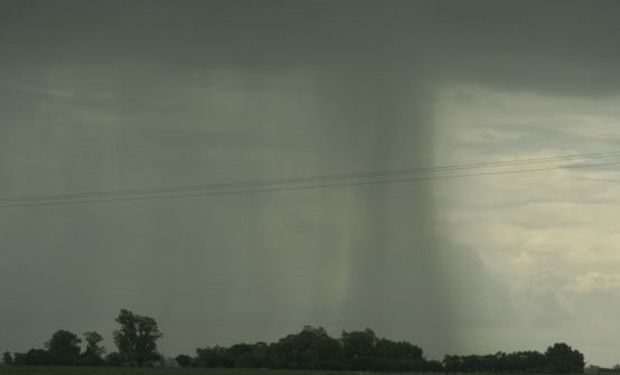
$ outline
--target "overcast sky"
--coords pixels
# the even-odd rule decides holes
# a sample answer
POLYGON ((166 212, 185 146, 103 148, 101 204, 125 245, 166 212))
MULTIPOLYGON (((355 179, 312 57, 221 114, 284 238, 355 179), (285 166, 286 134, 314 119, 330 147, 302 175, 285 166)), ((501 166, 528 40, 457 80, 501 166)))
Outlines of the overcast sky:
MULTIPOLYGON (((125 1, 2 1, 0 9, 0 198, 340 174, 547 157, 620 150, 620 92, 619 3, 615 1, 125 1)), ((169 356, 208 345, 276 339, 307 324, 324 326, 330 333, 372 327, 379 335, 416 342, 433 359, 448 353, 481 353, 544 348, 563 340, 585 353, 588 362, 607 366, 620 362, 620 319, 619 234, 620 175, 615 164, 572 169, 548 162, 545 171, 399 183, 184 198, 0 208, 0 350, 22 351, 42 345, 56 329, 104 332, 110 350, 114 317, 122 307, 156 318, 164 334, 160 348, 169 356)))

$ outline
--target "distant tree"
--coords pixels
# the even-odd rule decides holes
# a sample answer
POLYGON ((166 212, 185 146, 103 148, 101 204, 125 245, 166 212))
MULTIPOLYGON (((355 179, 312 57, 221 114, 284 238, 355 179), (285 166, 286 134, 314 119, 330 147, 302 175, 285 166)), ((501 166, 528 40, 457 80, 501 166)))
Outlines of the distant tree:
POLYGON ((390 359, 409 360, 421 360, 423 353, 422 349, 410 343, 402 341, 400 342, 396 342, 383 338, 376 341, 376 353, 378 357, 390 359))
POLYGON ((105 356, 104 360, 104 364, 107 366, 112 366, 116 367, 124 365, 123 364, 123 357, 117 352, 112 352, 105 356))
MULTIPOLYGON (((41 366, 45 366, 49 365, 56 364, 53 360, 50 354, 47 350, 41 349, 30 349, 25 355, 23 359, 23 363, 16 363, 17 364, 41 366)), ((21 362, 21 357, 19 361, 21 362)), ((17 361, 17 354, 16 359, 17 361)))
POLYGON ((536 351, 525 351, 509 353, 498 352, 494 354, 480 355, 466 355, 462 356, 454 355, 446 355, 443 362, 444 371, 449 372, 542 372, 549 371, 548 361, 545 355, 536 351))
POLYGON ((88 331, 83 334, 86 345, 85 351, 81 354, 81 364, 91 366, 99 366, 104 363, 103 356, 105 352, 105 348, 99 344, 103 341, 103 337, 98 333, 94 331, 88 331))
POLYGON ((516 368, 512 368, 509 370, 516 371, 535 371, 540 372, 544 371, 547 365, 547 360, 544 354, 537 351, 520 351, 522 352, 511 353, 510 357, 516 365, 516 368))
POLYGON ((254 344, 239 343, 228 348, 217 346, 196 349, 196 357, 190 362, 197 367, 205 367, 270 368, 302 369, 410 372, 418 371, 435 372, 444 370, 441 363, 436 361, 425 361, 422 348, 404 341, 397 342, 386 339, 379 339, 371 329, 360 331, 344 332, 339 340, 330 336, 323 327, 305 326, 300 332, 287 335, 274 343, 268 344, 261 342, 254 344))
POLYGON ((8 351, 3 353, 3 363, 6 365, 12 365, 13 363, 13 357, 11 353, 11 352, 8 351))
POLYGON ((57 365, 73 365, 78 363, 80 352, 80 347, 81 339, 75 334, 65 330, 59 330, 53 334, 51 339, 46 344, 52 364, 57 365))
POLYGON ((277 367, 285 368, 306 369, 320 369, 328 367, 332 367, 333 361, 337 359, 340 353, 339 341, 329 336, 324 328, 320 327, 305 326, 302 331, 296 334, 288 335, 280 340, 270 348, 270 352, 277 367))
POLYGON ((424 366, 422 370, 423 372, 432 373, 442 372, 443 371, 443 367, 441 362, 436 360, 425 360, 424 362, 424 366))
POLYGON ((443 367, 446 372, 463 372, 464 370, 463 361, 461 357, 457 355, 446 355, 442 363, 443 367))
POLYGON ((14 353, 13 356, 13 364, 16 365, 20 366, 27 365, 26 354, 27 353, 14 353))
POLYGON ((319 327, 315 328, 307 325, 300 334, 301 338, 303 336, 308 344, 306 351, 306 355, 311 364, 310 368, 317 369, 331 368, 333 364, 341 355, 341 347, 339 342, 337 339, 330 336, 323 327, 319 327))
POLYGON ((404 341, 396 342, 385 338, 377 339, 376 346, 376 357, 381 360, 377 364, 382 363, 380 370, 403 372, 408 371, 427 371, 427 364, 423 357, 423 352, 421 348, 408 342, 404 341))
POLYGON ((274 367, 273 360, 271 353, 271 348, 273 344, 269 345, 264 342, 258 342, 253 345, 254 349, 253 351, 253 355, 255 362, 255 366, 258 368, 270 368, 274 367))
POLYGON ((250 344, 240 343, 231 346, 228 350, 228 354, 233 362, 234 367, 245 368, 252 368, 256 367, 256 359, 254 355, 254 345, 250 344))
POLYGON ((200 348, 196 349, 197 358, 196 359, 196 364, 200 367, 207 367, 228 368, 233 367, 234 363, 230 357, 228 353, 228 349, 217 345, 213 347, 200 348))
POLYGON ((359 357, 376 357, 376 350, 377 338, 375 334, 371 329, 368 328, 363 331, 353 331, 349 332, 343 331, 341 336, 342 352, 344 358, 349 359, 359 357))
POLYGON ((547 365, 547 370, 554 373, 583 373, 585 364, 584 358, 583 354, 576 350, 574 350, 568 345, 564 343, 556 343, 548 348, 545 354, 547 365))
POLYGON ((175 358, 176 363, 181 367, 187 367, 191 366, 192 362, 192 359, 189 355, 181 354, 175 358))
POLYGON ((161 359, 161 355, 157 351, 157 340, 163 336, 158 327, 156 321, 152 318, 135 314, 130 311, 122 309, 115 321, 120 324, 120 329, 114 331, 114 341, 123 360, 124 364, 132 366, 151 366, 157 363, 161 359))

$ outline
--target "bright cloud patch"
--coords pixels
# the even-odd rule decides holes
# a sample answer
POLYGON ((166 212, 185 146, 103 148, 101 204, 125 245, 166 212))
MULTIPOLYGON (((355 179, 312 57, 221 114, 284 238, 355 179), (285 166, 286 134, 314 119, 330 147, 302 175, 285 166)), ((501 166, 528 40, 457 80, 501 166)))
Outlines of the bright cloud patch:
MULTIPOLYGON (((498 283, 502 283, 514 307, 513 325, 500 334, 472 327, 471 337, 509 348, 524 348, 533 342, 543 346, 563 339, 582 349, 593 363, 608 365, 597 353, 620 349, 611 337, 619 333, 608 328, 616 318, 607 312, 620 307, 620 278, 616 276, 620 265, 620 154, 601 157, 538 161, 509 166, 494 164, 488 167, 456 173, 479 175, 437 181, 435 191, 440 206, 439 219, 451 242, 476 252, 498 283)), ((485 88, 462 85, 438 90, 436 110, 435 163, 439 165, 481 163, 529 159, 550 158, 563 155, 620 151, 620 98, 601 98, 549 97, 531 92, 500 92, 485 88)))

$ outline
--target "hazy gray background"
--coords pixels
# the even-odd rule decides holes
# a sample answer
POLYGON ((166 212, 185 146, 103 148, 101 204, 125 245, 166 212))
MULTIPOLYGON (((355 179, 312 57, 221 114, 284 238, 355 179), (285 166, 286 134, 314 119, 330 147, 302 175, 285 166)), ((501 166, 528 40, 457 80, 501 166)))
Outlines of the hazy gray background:
MULTIPOLYGON (((0 197, 182 185, 344 173, 544 156, 620 149, 617 127, 620 52, 617 19, 620 3, 611 1, 22 1, 0 2, 0 197)), ((333 335, 344 329, 374 328, 380 335, 417 342, 432 359, 444 354, 538 349, 563 339, 584 352, 588 361, 607 366, 617 362, 619 319, 613 312, 620 306, 617 249, 618 176, 613 168, 510 176, 196 198, 0 209, 0 349, 18 351, 41 345, 57 329, 110 331, 120 307, 157 318, 165 335, 160 347, 167 355, 193 351, 197 346, 274 339, 308 324, 325 326, 333 335)))

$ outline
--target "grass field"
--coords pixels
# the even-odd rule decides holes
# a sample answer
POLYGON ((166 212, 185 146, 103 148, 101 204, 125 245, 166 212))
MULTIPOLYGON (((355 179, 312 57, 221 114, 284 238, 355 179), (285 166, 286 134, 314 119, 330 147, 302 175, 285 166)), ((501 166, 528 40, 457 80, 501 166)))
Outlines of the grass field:
MULTIPOLYGON (((246 375, 356 375, 389 375, 384 372, 380 373, 349 371, 325 371, 303 370, 280 370, 258 369, 209 369, 191 368, 187 369, 175 368, 160 369, 138 368, 94 367, 85 367, 37 366, 4 366, 0 365, 0 375, 135 375, 246 375)), ((422 374, 427 375, 443 375, 443 373, 412 373, 418 375, 422 374)), ((538 375, 533 372, 528 375, 538 375)), ((457 375, 467 375, 458 373, 457 375)))
POLYGON ((298 375, 311 375, 315 374, 328 375, 353 375, 359 373, 353 372, 332 372, 326 371, 322 372, 312 371, 278 370, 244 369, 204 369, 194 368, 186 369, 176 368, 160 369, 138 368, 96 367, 85 367, 37 366, 4 366, 0 365, 0 375, 106 375, 192 375, 298 375))
MULTIPOLYGON (((161 369, 131 368, 101 367, 71 367, 49 366, 4 366, 0 365, 0 375, 135 375, 242 375, 333 375, 359 375, 359 372, 347 371, 323 371, 301 370, 278 370, 256 369, 200 369, 196 368, 184 369, 177 368, 161 369)), ((373 375, 373 373, 363 373, 366 375, 373 375)), ((384 372, 380 375, 386 375, 384 372)))
POLYGON ((0 375, 107 375, 194 375, 300 375, 311 375, 315 374, 326 375, 357 375, 357 372, 343 372, 292 370, 244 369, 206 369, 192 368, 188 369, 174 368, 162 369, 140 368, 95 367, 79 367, 75 366, 71 367, 53 366, 4 366, 0 365, 0 375))

